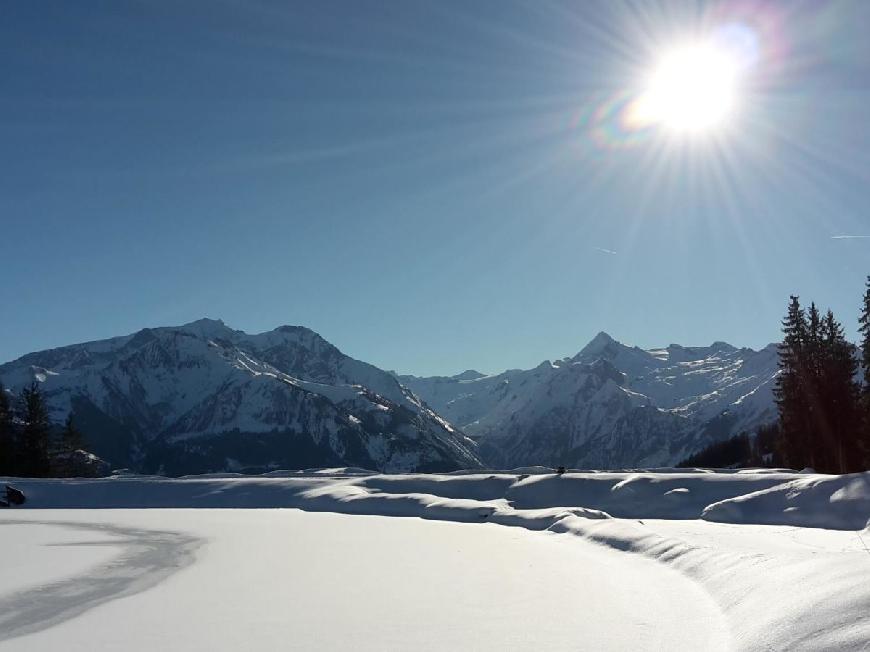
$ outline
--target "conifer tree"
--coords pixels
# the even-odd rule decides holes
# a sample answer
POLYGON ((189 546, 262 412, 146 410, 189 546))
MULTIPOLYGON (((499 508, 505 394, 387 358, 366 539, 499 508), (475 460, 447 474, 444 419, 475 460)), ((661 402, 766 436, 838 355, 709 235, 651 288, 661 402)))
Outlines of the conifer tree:
POLYGON ((30 387, 22 391, 22 416, 24 423, 21 434, 20 452, 21 464, 21 474, 30 477, 45 477, 50 473, 49 455, 50 422, 42 394, 37 383, 33 383, 30 387))
POLYGON ((0 476, 5 475, 15 475, 15 460, 16 456, 14 435, 11 408, 8 396, 5 389, 0 382, 0 476))
POLYGON ((753 458, 750 463, 755 466, 772 467, 780 467, 784 464, 781 456, 781 452, 778 443, 780 439, 780 432, 779 423, 774 422, 759 427, 757 431, 753 444, 753 458))
POLYGON ((52 475, 58 477, 71 477, 76 474, 75 465, 76 467, 74 452, 83 448, 83 438, 81 433, 74 424, 72 413, 67 416, 63 430, 57 438, 51 456, 52 475))
POLYGON ((870 468, 870 277, 868 275, 859 323, 859 331, 862 335, 861 342, 862 353, 861 362, 863 369, 863 383, 861 401, 861 411, 863 419, 862 438, 865 468, 870 468))
POLYGON ((865 461, 859 404, 860 387, 855 380, 857 369, 855 346, 846 340, 844 330, 830 310, 822 317, 814 303, 805 312, 801 309, 798 298, 793 296, 783 323, 784 339, 779 349, 780 359, 775 394, 780 417, 780 448, 784 463, 795 468, 811 467, 821 472, 842 473, 862 470, 865 461))
POLYGON ((70 413, 65 422, 64 428, 60 438, 60 449, 67 454, 83 448, 83 438, 82 434, 74 424, 72 412, 70 413))
POLYGON ((800 307, 799 297, 792 295, 790 299, 787 314, 782 323, 784 336, 783 341, 778 347, 780 372, 777 377, 774 392, 780 419, 780 448, 784 463, 794 468, 802 468, 809 463, 806 442, 808 438, 807 427, 808 414, 804 388, 805 376, 804 372, 808 332, 807 321, 805 311, 800 307))
POLYGON ((821 342, 822 362, 820 381, 822 409, 825 413, 825 422, 829 428, 828 439, 816 456, 822 469, 833 472, 843 473, 861 470, 863 452, 860 443, 859 387, 855 381, 857 362, 854 345, 846 340, 843 328, 829 309, 821 326, 823 338, 821 342))
POLYGON ((802 445, 805 449, 806 465, 818 470, 826 466, 825 455, 833 441, 830 419, 824 399, 825 387, 823 376, 823 369, 825 365, 824 336, 824 325, 817 306, 812 302, 807 312, 807 336, 804 348, 804 357, 801 370, 802 378, 801 384, 803 389, 802 399, 805 403, 807 412, 804 425, 802 445))

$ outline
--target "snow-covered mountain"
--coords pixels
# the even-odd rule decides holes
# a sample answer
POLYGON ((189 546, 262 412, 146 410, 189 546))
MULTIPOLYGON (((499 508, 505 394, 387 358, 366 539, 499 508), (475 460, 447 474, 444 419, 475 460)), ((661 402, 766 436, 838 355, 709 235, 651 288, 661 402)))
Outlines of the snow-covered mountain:
POLYGON ((288 325, 255 336, 229 328, 220 321, 204 319, 179 327, 147 328, 131 335, 28 354, 0 367, 0 378, 15 393, 36 380, 44 391, 52 420, 61 423, 72 410, 91 450, 115 464, 172 474, 230 470, 352 465, 395 471, 449 470, 480 466, 474 443, 398 383, 393 376, 369 364, 350 358, 310 329, 288 325))
POLYGON ((684 347, 674 344, 662 349, 645 350, 624 345, 601 332, 574 357, 544 362, 532 370, 510 370, 493 376, 470 370, 453 377, 429 377, 399 376, 400 381, 458 427, 479 440, 482 453, 491 464, 511 466, 541 464, 596 468, 671 465, 715 440, 767 423, 776 417, 772 391, 777 368, 776 345, 757 351, 717 342, 707 347, 684 347))

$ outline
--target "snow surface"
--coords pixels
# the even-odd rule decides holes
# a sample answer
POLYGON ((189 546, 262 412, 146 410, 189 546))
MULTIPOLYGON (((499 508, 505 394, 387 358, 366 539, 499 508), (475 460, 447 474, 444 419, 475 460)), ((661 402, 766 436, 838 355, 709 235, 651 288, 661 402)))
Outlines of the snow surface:
POLYGON ((23 530, 16 530, 12 537, 14 522, 4 518, 0 522, 0 538, 5 563, 0 564, 0 583, 3 593, 9 593, 31 585, 38 585, 80 575, 117 555, 121 549, 116 543, 116 539, 103 533, 67 529, 54 525, 43 525, 33 524, 23 530), (63 547, 65 553, 57 555, 57 546, 63 547))
MULTIPOLYGON (((870 473, 839 476, 777 472, 722 472, 674 470, 555 474, 539 467, 515 471, 437 475, 380 475, 360 469, 309 470, 250 477, 226 474, 178 479, 125 477, 97 480, 14 480, 27 493, 29 508, 0 511, 0 534, 20 556, 27 548, 94 529, 98 546, 122 545, 121 558, 54 562, 67 573, 54 582, 48 571, 20 571, 11 588, 0 588, 0 649, 213 649, 278 647, 290 649, 611 649, 860 650, 870 648, 870 473), (293 507, 315 512, 375 515, 362 517, 268 509, 245 511, 226 507, 293 507), (56 510, 60 508, 128 508, 56 510)), ((64 556, 77 546, 60 545, 37 554, 64 556)))
MULTIPOLYGON (((151 590, 98 605, 84 613, 41 630, 0 643, 1 650, 234 650, 257 649, 329 650, 397 650, 616 649, 661 650, 674 645, 693 650, 727 650, 728 631, 715 603, 697 586, 674 571, 639 557, 629 557, 603 547, 494 525, 470 526, 444 522, 307 513, 296 510, 150 510, 49 512, 27 514, 33 521, 58 520, 79 524, 104 523, 127 528, 170 528, 197 535, 201 541, 195 562, 179 570, 151 590)), ((34 525, 16 524, 12 536, 24 535, 34 525)), ((15 620, 6 621, 3 633, 15 635, 15 620)), ((6 594, 0 600, 4 607, 17 598, 6 594)), ((83 574, 81 583, 93 582, 94 574, 83 574)))

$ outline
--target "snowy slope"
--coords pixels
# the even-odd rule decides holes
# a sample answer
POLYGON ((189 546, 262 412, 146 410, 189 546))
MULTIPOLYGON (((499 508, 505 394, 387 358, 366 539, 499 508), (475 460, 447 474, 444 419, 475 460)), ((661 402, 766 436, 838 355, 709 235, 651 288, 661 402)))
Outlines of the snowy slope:
POLYGON ((254 336, 230 329, 219 321, 203 319, 180 327, 144 329, 133 335, 32 353, 0 367, 0 378, 16 392, 36 380, 46 395, 52 419, 60 423, 71 410, 88 438, 87 446, 113 463, 174 474, 247 468, 302 468, 315 465, 350 464, 392 470, 444 470, 479 466, 473 444, 385 372, 345 355, 314 332, 304 328, 286 326, 254 336))
POLYGON ((776 418, 772 390, 777 368, 776 346, 772 345, 758 351, 737 348, 719 341, 708 347, 685 347, 674 345, 648 351, 624 345, 601 332, 574 357, 544 362, 532 370, 510 370, 490 377, 471 371, 452 377, 429 377, 399 376, 400 381, 464 431, 480 440, 483 453, 496 465, 562 464, 588 468, 671 465, 715 440, 764 424, 776 418))

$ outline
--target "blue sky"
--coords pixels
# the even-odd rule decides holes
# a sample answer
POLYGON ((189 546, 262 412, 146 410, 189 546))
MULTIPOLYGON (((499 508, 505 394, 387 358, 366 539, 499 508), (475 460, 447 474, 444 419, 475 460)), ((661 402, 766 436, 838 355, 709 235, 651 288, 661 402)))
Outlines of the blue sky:
POLYGON ((638 346, 727 342, 757 347, 779 338, 779 322, 790 292, 832 308, 854 337, 859 300, 870 265, 870 238, 833 239, 839 235, 870 235, 870 47, 862 31, 870 19, 870 4, 862 2, 716 3, 326 1, 310 2, 5 2, 0 27, 0 271, 0 361, 36 350, 210 316, 251 333, 293 323, 311 327, 349 354, 386 368, 421 374, 526 367, 578 351, 599 329, 638 346), (753 34, 759 52, 730 127, 708 138, 682 139, 621 129, 615 108, 667 43, 720 24, 738 24, 753 34))

